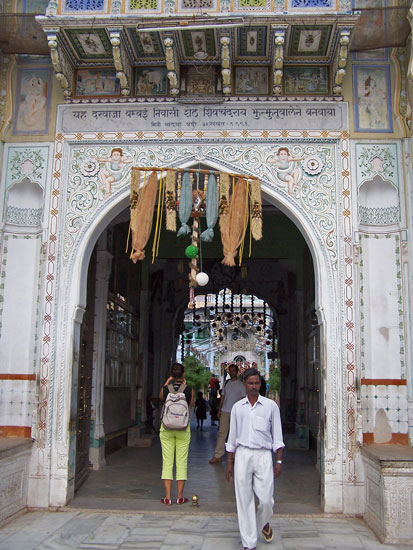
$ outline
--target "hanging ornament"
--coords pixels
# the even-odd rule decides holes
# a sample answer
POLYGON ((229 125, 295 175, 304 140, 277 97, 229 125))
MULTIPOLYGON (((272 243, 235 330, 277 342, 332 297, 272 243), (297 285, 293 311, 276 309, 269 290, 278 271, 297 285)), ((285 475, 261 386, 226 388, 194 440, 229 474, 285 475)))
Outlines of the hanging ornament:
POLYGON ((193 245, 189 245, 185 250, 185 256, 191 259, 196 258, 198 254, 198 249, 197 247, 193 245))
POLYGON ((208 284, 209 280, 209 276, 204 272, 199 272, 196 276, 196 282, 197 282, 199 286, 204 286, 208 284))

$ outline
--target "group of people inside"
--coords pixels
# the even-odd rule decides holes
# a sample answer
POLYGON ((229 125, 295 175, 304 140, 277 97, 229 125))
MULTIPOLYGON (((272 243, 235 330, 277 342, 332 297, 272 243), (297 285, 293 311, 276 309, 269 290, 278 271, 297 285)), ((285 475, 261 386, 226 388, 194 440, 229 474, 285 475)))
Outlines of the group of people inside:
MULTIPOLYGON (((244 372, 242 382, 238 377, 238 366, 232 363, 228 368, 229 379, 224 384, 215 417, 220 421, 214 456, 208 461, 212 464, 221 463, 226 450, 227 456, 225 475, 227 482, 234 480, 239 529, 244 550, 255 550, 258 536, 257 529, 261 530, 264 540, 269 543, 273 538, 273 531, 270 525, 274 502, 274 477, 281 475, 282 469, 283 440, 280 413, 277 403, 261 394, 263 387, 262 378, 256 369, 250 368, 244 372), (272 452, 276 454, 276 459, 273 463, 272 452), (255 510, 255 497, 258 503, 255 510)), ((184 367, 176 362, 171 369, 171 373, 161 390, 159 396, 164 403, 160 433, 162 452, 162 478, 165 489, 165 497, 160 500, 165 505, 172 505, 171 490, 172 492, 174 454, 176 457, 176 475, 177 493, 176 504, 180 505, 189 501, 183 494, 187 473, 187 467, 190 436, 189 410, 195 405, 195 411, 199 412, 198 425, 202 430, 203 421, 206 417, 206 403, 201 391, 194 400, 194 391, 185 381, 184 367)))

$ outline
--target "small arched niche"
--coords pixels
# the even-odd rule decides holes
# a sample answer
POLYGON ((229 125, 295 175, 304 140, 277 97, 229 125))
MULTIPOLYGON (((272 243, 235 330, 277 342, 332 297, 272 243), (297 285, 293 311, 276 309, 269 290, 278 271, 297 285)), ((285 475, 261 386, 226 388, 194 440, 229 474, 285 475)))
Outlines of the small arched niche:
POLYGON ((43 188, 37 183, 32 181, 28 178, 24 178, 23 180, 15 184, 8 190, 6 206, 6 224, 22 226, 40 226, 42 221, 43 207, 43 188))
POLYGON ((372 180, 365 181, 359 188, 359 220, 361 225, 391 225, 398 224, 400 219, 399 200, 398 191, 392 182, 383 179, 380 175, 376 175, 372 180))

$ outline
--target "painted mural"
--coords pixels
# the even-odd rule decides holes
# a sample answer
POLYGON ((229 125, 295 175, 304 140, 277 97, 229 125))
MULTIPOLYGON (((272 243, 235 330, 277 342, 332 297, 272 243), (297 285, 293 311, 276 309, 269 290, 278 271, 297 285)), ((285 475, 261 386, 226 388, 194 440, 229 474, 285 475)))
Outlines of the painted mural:
POLYGON ((353 78, 355 102, 354 104, 355 114, 355 131, 392 132, 391 103, 390 76, 390 69, 389 65, 373 65, 369 66, 361 65, 353 65, 353 78))
POLYGON ((51 69, 45 68, 24 68, 20 67, 18 71, 16 96, 17 98, 14 116, 13 134, 47 134, 49 117, 48 114, 48 106, 50 94, 51 82, 51 69))

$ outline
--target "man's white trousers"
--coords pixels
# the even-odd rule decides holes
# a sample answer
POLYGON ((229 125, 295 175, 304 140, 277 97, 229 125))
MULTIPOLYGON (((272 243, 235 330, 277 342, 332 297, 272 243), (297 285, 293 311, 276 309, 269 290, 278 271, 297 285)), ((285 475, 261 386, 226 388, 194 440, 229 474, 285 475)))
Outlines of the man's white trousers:
POLYGON ((261 530, 272 518, 274 501, 273 495, 274 489, 274 475, 271 449, 253 449, 240 446, 236 448, 234 468, 234 480, 239 528, 243 546, 249 548, 255 548, 257 544, 257 528, 261 530), (259 501, 256 513, 254 494, 259 501))

